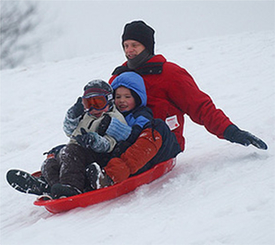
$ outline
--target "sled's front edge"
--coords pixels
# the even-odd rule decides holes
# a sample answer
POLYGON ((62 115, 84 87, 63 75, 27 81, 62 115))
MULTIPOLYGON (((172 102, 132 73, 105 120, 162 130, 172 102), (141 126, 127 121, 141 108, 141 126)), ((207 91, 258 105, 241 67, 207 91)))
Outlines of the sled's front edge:
POLYGON ((44 206, 49 212, 54 213, 58 213, 70 210, 77 207, 84 207, 95 204, 115 198, 128 193, 134 190, 141 185, 150 183, 168 172, 172 170, 176 163, 176 158, 157 164, 151 169, 141 174, 132 177, 118 184, 105 188, 97 190, 66 198, 59 199, 55 200, 49 200, 45 201, 41 200, 37 200, 33 203, 38 206, 44 206))

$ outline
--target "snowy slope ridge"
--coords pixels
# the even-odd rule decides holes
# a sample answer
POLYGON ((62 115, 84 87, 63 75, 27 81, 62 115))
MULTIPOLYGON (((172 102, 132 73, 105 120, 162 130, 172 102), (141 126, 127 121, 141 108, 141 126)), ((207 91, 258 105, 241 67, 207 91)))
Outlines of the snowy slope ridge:
POLYGON ((186 118, 185 134, 187 143, 186 151, 178 156, 176 167, 168 174, 148 185, 143 186, 131 193, 114 200, 85 208, 79 208, 62 214, 52 215, 42 208, 32 205, 35 197, 14 191, 6 182, 5 175, 9 168, 19 168, 32 172, 38 170, 44 158, 42 154, 53 146, 68 141, 62 130, 62 123, 65 112, 82 92, 82 88, 90 80, 96 78, 108 79, 112 70, 123 61, 122 53, 103 54, 52 63, 45 63, 1 72, 1 234, 0 241, 2 245, 27 244, 83 244, 162 244, 166 245, 175 244, 221 244, 252 245, 275 244, 274 232, 275 228, 274 161, 275 120, 274 61, 274 32, 249 33, 189 41, 159 47, 156 53, 163 53, 168 59, 176 62, 187 69, 193 76, 202 90, 210 94, 216 105, 220 108, 241 128, 249 131, 263 139, 269 146, 268 151, 259 150, 251 146, 245 147, 220 140, 186 118))

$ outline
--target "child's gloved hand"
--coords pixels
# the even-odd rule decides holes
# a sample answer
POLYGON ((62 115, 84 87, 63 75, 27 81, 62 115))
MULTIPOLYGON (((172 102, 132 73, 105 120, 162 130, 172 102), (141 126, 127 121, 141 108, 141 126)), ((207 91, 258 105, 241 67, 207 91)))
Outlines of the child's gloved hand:
POLYGON ((97 133, 102 136, 104 136, 106 134, 106 130, 107 130, 110 124, 111 120, 111 118, 109 114, 104 114, 103 118, 100 123, 97 129, 97 133))
POLYGON ((82 147, 87 148, 91 148, 89 147, 93 144, 95 136, 91 133, 87 133, 85 129, 81 128, 81 135, 77 135, 75 138, 75 139, 82 147))
POLYGON ((47 152, 44 152, 43 155, 47 155, 47 158, 54 157, 56 157, 58 155, 62 148, 63 148, 67 145, 65 144, 61 144, 63 145, 59 145, 53 148, 47 152))
POLYGON ((126 124, 121 122, 116 118, 112 117, 112 119, 109 115, 105 114, 103 119, 98 127, 98 131, 99 135, 103 135, 102 136, 106 134, 114 138, 117 142, 125 140, 128 138, 132 131, 132 128, 126 124))
POLYGON ((70 108, 69 109, 67 112, 67 116, 72 119, 78 118, 80 116, 84 113, 84 107, 82 103, 82 98, 80 97, 79 96, 75 104, 70 108))
POLYGON ((103 153, 108 151, 110 147, 110 142, 105 138, 101 136, 95 132, 89 132, 88 134, 84 128, 81 128, 81 135, 77 135, 75 138, 78 143, 83 147, 85 148, 89 148, 99 153, 103 153))
POLYGON ((84 113, 84 107, 82 103, 82 99, 83 98, 79 97, 76 103, 70 108, 69 109, 66 114, 65 117, 63 124, 63 129, 65 133, 67 136, 71 136, 73 132, 76 128, 78 126, 81 115, 84 113))

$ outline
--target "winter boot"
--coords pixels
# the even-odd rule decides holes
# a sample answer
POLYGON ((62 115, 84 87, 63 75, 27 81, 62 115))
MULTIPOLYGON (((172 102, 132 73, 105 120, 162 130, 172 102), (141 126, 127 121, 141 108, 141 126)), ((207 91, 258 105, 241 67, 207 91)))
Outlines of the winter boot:
POLYGON ((100 166, 96 163, 91 163, 93 164, 89 164, 86 169, 86 175, 88 183, 92 190, 94 190, 110 186, 114 184, 112 180, 100 166))
POLYGON ((29 194, 41 195, 50 193, 50 187, 47 183, 47 182, 40 178, 35 177, 28 173, 21 170, 17 170, 13 169, 8 171, 6 177, 9 184, 15 189, 21 192, 29 194))
POLYGON ((51 188, 51 194, 50 196, 54 199, 64 198, 67 197, 77 195, 83 193, 75 187, 69 186, 71 185, 67 185, 56 183, 58 184, 54 184, 51 188))
POLYGON ((120 158, 113 158, 110 160, 105 168, 107 175, 111 177, 114 183, 119 183, 126 179, 132 174, 136 173, 140 169, 156 155, 162 144, 162 137, 158 131, 148 128, 143 130, 138 138, 134 144, 127 149, 125 153, 122 154, 120 158))

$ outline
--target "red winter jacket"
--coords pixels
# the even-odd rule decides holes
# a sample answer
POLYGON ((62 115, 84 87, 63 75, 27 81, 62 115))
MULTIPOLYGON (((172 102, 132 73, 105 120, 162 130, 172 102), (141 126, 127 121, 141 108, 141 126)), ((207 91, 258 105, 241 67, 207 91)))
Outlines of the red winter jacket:
MULTIPOLYGON (((167 122, 170 128, 175 134, 183 152, 185 141, 183 136, 184 120, 184 114, 187 114, 195 122, 201 125, 204 125, 209 132, 220 138, 224 138, 223 135, 225 129, 232 123, 228 117, 224 114, 222 110, 216 108, 210 97, 199 89, 191 75, 184 69, 173 63, 169 62, 161 55, 156 55, 135 70, 137 72, 143 77, 147 92, 147 106, 152 109, 154 118, 160 118, 167 122)), ((121 66, 116 68, 113 73, 109 81, 110 85, 116 76, 125 71, 129 70, 126 62, 121 66)))

